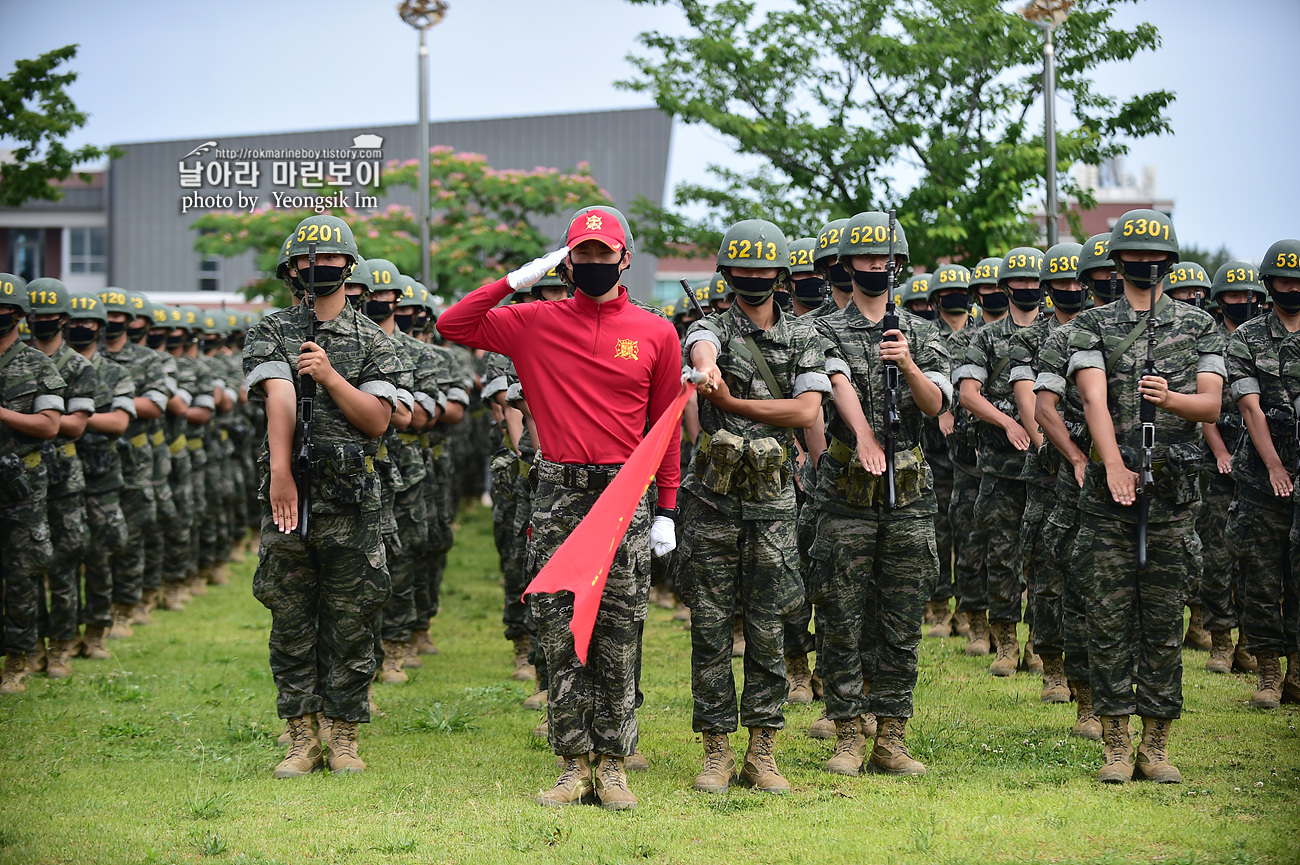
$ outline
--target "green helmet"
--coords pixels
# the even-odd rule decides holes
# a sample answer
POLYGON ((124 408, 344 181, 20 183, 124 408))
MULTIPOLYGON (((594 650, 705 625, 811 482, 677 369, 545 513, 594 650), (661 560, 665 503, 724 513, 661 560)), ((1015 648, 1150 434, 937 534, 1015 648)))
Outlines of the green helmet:
MULTIPOLYGON (((873 211, 856 214, 850 218, 842 230, 837 253, 841 260, 853 255, 887 255, 890 251, 890 242, 888 226, 888 216, 885 212, 873 211)), ((908 260, 908 244, 902 226, 896 222, 894 250, 896 261, 900 266, 908 260)))
POLYGON ((722 239, 717 258, 717 265, 720 273, 724 267, 775 268, 788 276, 790 272, 790 253, 784 233, 774 224, 766 220, 752 219, 736 223, 729 228, 722 239))
POLYGON ((104 305, 98 296, 91 294, 70 294, 68 301, 70 319, 90 319, 98 321, 103 325, 107 326, 107 315, 104 305))
POLYGON ((799 238, 789 243, 790 274, 810 273, 814 272, 814 256, 816 252, 818 240, 814 238, 799 238))
POLYGON ((227 334, 238 333, 244 332, 246 328, 245 320, 245 316, 242 312, 228 311, 222 312, 222 320, 223 326, 227 334))
POLYGON ((1284 239, 1274 243, 1269 247, 1259 268, 1259 274, 1264 285, 1269 287, 1272 277, 1279 277, 1300 279, 1300 240, 1294 239, 1284 239))
POLYGON ((1102 233, 1090 237, 1083 246, 1077 271, 1079 280, 1091 288, 1093 281, 1089 272, 1096 269, 1113 269, 1115 265, 1109 254, 1110 240, 1110 233, 1102 233))
POLYGON ((1039 276, 1040 281, 1060 280, 1064 279, 1073 280, 1078 279, 1078 271, 1083 248, 1081 244, 1070 242, 1061 242, 1049 248, 1044 259, 1039 276))
POLYGON ((1014 278, 1026 278, 1038 280, 1044 264, 1044 255, 1040 250, 1030 247, 1017 247, 1009 251, 1001 260, 1001 269, 998 279, 999 284, 1014 278))
POLYGON ((825 270, 829 267, 830 261, 838 256, 839 243, 845 227, 849 220, 845 217, 828 223, 821 228, 818 234, 814 256, 814 270, 825 270))
POLYGON ((191 305, 182 305, 178 308, 180 321, 179 325, 182 329, 192 331, 201 331, 204 326, 204 316, 201 310, 195 306, 191 305))
POLYGON ((202 329, 205 335, 220 335, 224 336, 226 334, 225 323, 225 317, 220 310, 206 310, 201 310, 200 318, 202 329))
POLYGON ((0 272, 0 304, 14 306, 19 308, 21 315, 25 316, 28 312, 30 307, 26 280, 12 273, 0 272))
POLYGON ((171 328, 171 316, 169 307, 160 303, 155 303, 151 305, 151 327, 171 328))
MULTIPOLYGON (((379 258, 374 258, 365 261, 366 279, 371 291, 380 290, 396 290, 400 296, 404 293, 403 289, 409 284, 413 284, 414 280, 401 274, 400 270, 390 260, 379 258)), ((362 282, 358 279, 353 279, 352 282, 362 282)))
POLYGON ((413 278, 401 275, 398 289, 399 295, 396 308, 405 308, 409 307, 424 308, 425 304, 421 297, 416 283, 413 278))
POLYGON ((130 292, 124 289, 110 286, 98 294, 104 305, 106 313, 118 312, 133 316, 137 313, 130 303, 130 292))
POLYGON ((1216 272, 1211 287, 1211 298, 1216 299, 1225 292, 1238 291, 1251 291, 1260 295, 1261 299, 1267 296, 1267 292, 1260 281, 1258 272, 1254 266, 1246 262, 1240 261, 1230 261, 1220 266, 1216 272))
POLYGON ((59 280, 53 278, 43 277, 34 280, 27 284, 27 293, 29 301, 29 311, 33 314, 70 314, 70 294, 65 285, 59 280))
POLYGON ((635 256, 635 245, 633 235, 626 217, 617 209, 611 206, 603 205, 586 206, 576 212, 568 223, 570 225, 580 217, 593 210, 599 209, 616 217, 624 233, 625 247, 630 259, 635 256))
POLYGON ((360 258, 345 279, 344 285, 360 285, 363 289, 363 294, 372 290, 372 284, 373 280, 366 260, 360 258))
POLYGON ((709 291, 707 297, 707 302, 711 304, 717 301, 725 300, 731 292, 730 287, 720 273, 715 273, 711 278, 709 285, 709 291))
POLYGON ((1167 275, 1168 281, 1166 287, 1170 290, 1182 288, 1197 288, 1210 289, 1212 285, 1205 269, 1198 263, 1190 261, 1181 261, 1170 269, 1167 275))
POLYGON ((1179 261, 1179 247, 1177 237, 1169 216, 1158 211, 1147 209, 1138 209, 1127 212, 1118 219, 1112 228, 1109 249, 1112 259, 1117 261, 1114 254, 1121 251, 1151 251, 1169 253, 1173 262, 1179 261))
MULTIPOLYGON (((331 215, 313 215, 302 220, 296 228, 289 245, 288 256, 290 264, 298 257, 307 255, 314 242, 316 255, 335 254, 346 256, 350 261, 343 268, 337 281, 320 281, 321 274, 318 267, 316 291, 323 295, 331 293, 347 281, 350 272, 361 258, 359 254, 351 228, 341 218, 331 215)), ((301 272, 295 281, 305 283, 307 279, 307 272, 301 272)))
POLYGON ((289 251, 293 243, 295 233, 291 232, 284 240, 281 244, 275 270, 275 277, 289 285, 288 265, 289 267, 289 251))
POLYGON ((961 265, 953 264, 943 264, 929 277, 927 299, 933 300, 934 295, 941 290, 956 288, 968 291, 971 278, 969 270, 961 265))
POLYGON ((151 307, 151 302, 143 293, 134 291, 128 291, 128 305, 131 316, 152 320, 151 307))
POLYGON ((1003 263, 1002 257, 988 257, 980 260, 970 272, 968 282, 968 288, 973 289, 981 285, 998 285, 1003 263))
POLYGON ((244 318, 244 330, 246 331, 251 330, 254 325, 260 320, 260 314, 253 312, 246 312, 243 314, 244 318))
POLYGON ((932 274, 917 274, 907 280, 901 293, 901 302, 905 305, 911 302, 929 302, 929 286, 932 274))

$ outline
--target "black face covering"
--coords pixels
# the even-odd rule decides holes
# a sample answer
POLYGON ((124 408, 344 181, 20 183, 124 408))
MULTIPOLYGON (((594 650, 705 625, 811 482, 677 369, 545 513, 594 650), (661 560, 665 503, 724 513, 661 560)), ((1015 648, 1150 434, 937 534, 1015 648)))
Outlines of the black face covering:
POLYGON ((395 320, 397 328, 404 333, 410 333, 415 321, 415 315, 411 312, 404 313, 400 310, 395 313, 395 320))
POLYGON ((14 329, 17 323, 17 314, 11 310, 0 312, 0 336, 4 336, 14 329))
POLYGON ((1055 308, 1067 313, 1080 312, 1083 308, 1086 293, 1082 290, 1062 290, 1052 289, 1051 295, 1055 308))
POLYGON ((97 328, 76 324, 68 324, 66 331, 66 338, 69 345, 75 349, 82 349, 95 343, 99 332, 97 328))
POLYGON ((1238 303, 1227 303, 1221 302, 1220 306, 1226 319, 1239 325, 1254 317, 1259 312, 1259 305, 1252 301, 1238 303))
POLYGON ((1004 291, 1000 290, 992 293, 976 293, 976 300, 984 311, 990 313, 1000 313, 1006 311, 1010 305, 1010 300, 1004 291))
POLYGON ((1283 292, 1270 288, 1269 293, 1275 307, 1283 313, 1289 315, 1293 315, 1300 312, 1300 292, 1295 291, 1289 292, 1283 292))
POLYGON ((829 267, 828 272, 831 285, 843 291, 851 291, 853 284, 853 276, 846 266, 838 262, 829 267))
POLYGON ((939 305, 942 310, 950 313, 963 312, 969 311, 970 298, 968 294, 960 293, 949 293, 938 296, 939 305))
POLYGON ((803 278, 792 281, 794 297, 807 306, 819 306, 825 297, 827 282, 819 276, 810 278, 803 278))
POLYGON ((126 321, 119 321, 109 320, 105 329, 105 335, 108 340, 112 340, 122 335, 126 329, 126 321))
POLYGON ((1031 311, 1038 308, 1042 299, 1042 292, 1040 288, 1022 288, 1018 289, 1012 289, 1012 301, 1019 310, 1026 311, 1031 311))
POLYGON ((146 344, 151 348, 158 349, 164 346, 168 339, 168 335, 166 331, 155 332, 151 331, 146 338, 146 344))
POLYGON ((205 336, 202 349, 205 353, 217 350, 223 343, 223 338, 219 336, 205 336))
POLYGON ((1163 260, 1139 262, 1133 262, 1121 260, 1118 264, 1125 281, 1141 289, 1150 289, 1163 278, 1174 262, 1170 257, 1163 260), (1157 265, 1157 277, 1154 283, 1151 278, 1151 270, 1153 265, 1157 265))
POLYGON ((727 281, 739 298, 752 305, 760 305, 773 295, 776 282, 776 278, 744 277, 728 276, 727 281))
POLYGON ((1194 294, 1191 298, 1176 297, 1172 297, 1172 299, 1178 302, 1197 307, 1200 307, 1200 298, 1194 294))
MULTIPOLYGON (((322 296, 328 296, 341 287, 347 274, 352 266, 326 266, 318 264, 315 268, 315 294, 322 296)), ((305 268, 298 271, 297 275, 292 277, 294 287, 305 293, 307 291, 309 270, 305 268)))
POLYGON ((790 311, 792 308, 792 297, 788 291, 777 292, 773 291, 773 297, 774 301, 778 307, 784 311, 790 311))
POLYGON ((608 292, 618 284, 620 275, 620 263, 580 263, 574 262, 571 266, 572 279, 577 289, 590 297, 598 297, 608 292))
POLYGON ((363 302, 362 307, 363 314, 377 323, 385 320, 393 314, 394 302, 369 299, 363 302))
POLYGON ((909 306, 909 310, 912 314, 927 320, 935 320, 938 315, 938 311, 933 308, 927 309, 913 309, 909 306))
POLYGON ((185 341, 185 334, 169 334, 166 336, 165 345, 168 350, 172 350, 182 347, 185 341))
POLYGON ((54 338, 59 333, 62 328, 63 323, 61 319, 54 320, 34 321, 31 324, 32 335, 35 340, 44 342, 54 338))
POLYGON ((346 295, 346 301, 353 309, 360 310, 362 304, 364 299, 364 294, 359 293, 354 295, 346 295))
POLYGON ((888 291, 889 275, 887 271, 859 271, 855 269, 852 273, 853 282, 859 290, 868 296, 874 297, 882 295, 888 291))
POLYGON ((419 312, 413 318, 413 333, 419 334, 424 332, 429 322, 429 316, 427 312, 419 312))
POLYGON ((1112 283, 1110 278, 1094 280, 1093 292, 1099 304, 1107 304, 1116 301, 1123 293, 1123 281, 1117 276, 1112 283))
POLYGON ((134 327, 128 327, 128 340, 137 344, 142 343, 150 329, 146 326, 134 327))

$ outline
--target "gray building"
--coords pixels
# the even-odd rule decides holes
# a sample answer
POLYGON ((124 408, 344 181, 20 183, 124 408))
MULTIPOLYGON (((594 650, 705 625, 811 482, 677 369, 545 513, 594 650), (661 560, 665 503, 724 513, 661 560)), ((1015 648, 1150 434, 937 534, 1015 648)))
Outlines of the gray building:
MULTIPOLYGON (((246 209, 255 196, 259 208, 275 203, 276 195, 302 195, 319 175, 349 174, 360 186, 388 161, 414 159, 418 148, 417 126, 413 124, 116 145, 126 154, 110 164, 106 185, 107 283, 152 293, 187 291, 233 292, 258 274, 251 253, 234 258, 206 258, 193 250, 197 236, 191 223, 209 211, 246 209)), ((530 170, 538 166, 569 170, 585 160, 598 184, 609 193, 616 205, 626 210, 639 195, 662 204, 671 136, 671 118, 656 108, 432 123, 430 143, 483 154, 492 168, 530 170)), ((654 283, 656 263, 650 255, 638 255, 626 282, 637 296, 648 296, 654 283)), ((413 188, 381 188, 376 206, 416 206, 413 188)), ((540 219, 539 229, 559 239, 566 216, 540 219)), ((5 226, 8 214, 0 212, 0 227, 5 226)))

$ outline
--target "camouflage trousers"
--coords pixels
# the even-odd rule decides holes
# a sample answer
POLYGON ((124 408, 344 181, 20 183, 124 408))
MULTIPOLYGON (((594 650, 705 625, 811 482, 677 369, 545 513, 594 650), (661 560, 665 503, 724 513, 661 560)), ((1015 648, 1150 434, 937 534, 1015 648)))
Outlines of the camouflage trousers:
POLYGON ((1019 533, 1020 553, 1027 591, 1024 620, 1035 632, 1035 647, 1037 647, 1037 624, 1034 614, 1038 608, 1035 598, 1041 571, 1047 564, 1046 560, 1049 554, 1044 545, 1046 525, 1055 500, 1055 482, 1046 483, 1031 480, 1026 482, 1026 499, 1019 533))
MULTIPOLYGON (((650 505, 643 497, 611 565, 589 647, 587 664, 582 666, 577 657, 570 625, 573 613, 573 595, 569 592, 534 595, 530 602, 549 669, 549 743, 555 754, 569 755, 593 752, 620 757, 634 753, 638 737, 636 713, 636 663, 639 656, 640 625, 647 613, 650 568, 642 562, 649 557, 650 505)), ((539 479, 532 498, 531 534, 525 570, 529 580, 541 569, 595 503, 600 491, 571 489, 539 479)))
POLYGON ((1171 719, 1180 717, 1182 706, 1182 635, 1184 596, 1187 574, 1200 568, 1200 547, 1190 520, 1148 525, 1148 569, 1138 571, 1136 559, 1135 524, 1083 513, 1075 547, 1082 555, 1091 550, 1092 566, 1089 578, 1081 585, 1089 635, 1090 679, 1094 709, 1099 716, 1127 715, 1171 719))
POLYGON ((176 517, 161 527, 164 552, 162 579, 164 583, 176 583, 184 581, 196 569, 191 559, 191 526, 193 519, 191 515, 194 507, 191 467, 188 451, 183 448, 172 456, 171 469, 168 480, 176 517))
POLYGON ((156 513, 155 529, 146 540, 145 551, 145 568, 143 586, 145 590, 159 589, 162 585, 166 568, 167 536, 169 532, 174 531, 173 526, 188 519, 177 508, 169 481, 166 477, 153 483, 156 513))
POLYGON ((1021 556, 1020 531, 1026 503, 1026 483, 1022 480, 986 475, 981 480, 978 497, 975 504, 974 518, 984 539, 984 557, 987 574, 986 588, 988 618, 991 623, 1015 623, 1021 621, 1021 595, 1025 587, 1023 561, 1021 556))
POLYGON ((113 579, 113 589, 112 602, 132 606, 139 602, 143 594, 146 557, 146 549, 157 521, 152 481, 147 479, 141 486, 124 486, 119 493, 121 508, 126 520, 128 533, 126 543, 112 559, 113 579))
POLYGON ((52 551, 52 556, 46 570, 46 582, 48 586, 48 601, 44 597, 45 587, 38 584, 42 611, 40 626, 40 637, 67 641, 76 637, 78 624, 80 569, 90 537, 86 519, 86 499, 83 491, 48 499, 47 514, 52 551))
POLYGON ((931 469, 933 486, 938 504, 938 511, 935 518, 936 539, 938 551, 939 567, 938 577, 930 599, 945 602, 956 594, 953 564, 954 556, 954 529, 949 515, 955 482, 955 470, 945 451, 937 451, 933 454, 927 453, 927 461, 931 469))
MULTIPOLYGON (((189 450, 191 465, 191 490, 193 505, 190 532, 190 571, 194 573, 201 565, 201 550, 203 538, 203 528, 207 514, 207 506, 206 455, 202 447, 189 450)), ((196 428, 191 440, 202 432, 196 428)), ((197 440, 202 441, 200 436, 197 440)))
POLYGON ((204 467, 204 497, 203 506, 205 517, 200 527, 199 567, 211 567, 227 560, 230 548, 228 514, 224 506, 228 493, 228 481, 224 472, 224 458, 220 455, 218 447, 205 445, 207 456, 204 467))
POLYGON ((112 558, 126 545, 129 534, 126 519, 121 507, 119 490, 85 495, 86 520, 90 539, 83 556, 84 584, 81 595, 80 622, 85 625, 108 628, 111 624, 111 605, 113 598, 113 579, 112 558))
POLYGON ((1033 545, 1040 557, 1035 567, 1036 583, 1032 601, 1035 651, 1041 655, 1063 655, 1067 679, 1075 681, 1088 680, 1087 626, 1080 586, 1089 578, 1091 567, 1091 548, 1083 552, 1075 548, 1080 515, 1077 508, 1078 488, 1071 469, 1067 465, 1066 474, 1060 474, 1053 495, 1056 504, 1040 527, 1041 540, 1033 545))
POLYGON ((1294 571, 1289 545, 1293 506, 1290 499, 1280 499, 1240 484, 1237 489, 1237 499, 1228 518, 1226 536, 1239 564, 1243 594, 1241 628, 1246 636, 1248 649, 1252 654, 1273 653, 1283 655, 1296 651, 1300 620, 1300 575, 1294 571))
POLYGON ((796 524, 797 544, 799 555, 799 573, 804 590, 801 602, 785 619, 784 638, 784 653, 786 657, 797 657, 816 652, 819 660, 821 639, 824 630, 819 610, 815 613, 810 597, 810 583, 812 563, 811 550, 816 534, 817 510, 809 499, 800 508, 796 524), (809 628, 816 617, 815 633, 810 633, 809 628))
POLYGON ((39 463, 35 468, 27 470, 27 477, 32 490, 31 495, 23 501, 0 508, 0 597, 3 601, 3 651, 30 654, 36 651, 38 642, 39 592, 41 575, 53 557, 50 530, 47 520, 46 482, 46 467, 39 463))
POLYGON ((948 518, 954 550, 954 588, 958 602, 958 609, 965 612, 980 611, 988 608, 984 534, 975 519, 974 508, 978 495, 981 476, 977 468, 954 463, 953 484, 949 503, 948 518))
POLYGON ((795 519, 743 520, 726 516, 689 493, 681 493, 680 518, 683 529, 675 580, 679 592, 691 612, 691 677, 694 706, 692 728, 695 732, 728 733, 737 730, 737 718, 743 727, 784 728, 782 708, 788 692, 784 654, 784 617, 803 601, 804 591, 798 568, 795 519), (731 661, 733 619, 738 612, 742 618, 746 645, 743 659, 744 685, 738 706, 731 661))
POLYGON ((277 689, 277 710, 280 718, 299 717, 320 711, 330 718, 365 722, 369 720, 368 688, 376 668, 375 642, 378 611, 389 598, 390 582, 379 527, 379 511, 356 511, 346 514, 312 514, 310 536, 305 543, 296 531, 285 535, 275 528, 268 502, 263 502, 260 555, 253 586, 254 596, 273 613, 269 644, 271 669, 277 689))
POLYGON ((394 494, 393 510, 397 525, 397 537, 401 541, 396 556, 390 556, 388 561, 391 583, 391 597, 383 607, 382 626, 382 640, 406 642, 411 640, 413 630, 428 623, 418 621, 415 594, 416 571, 425 554, 427 531, 424 492, 420 483, 394 494))
POLYGON ((822 512, 819 516, 813 551, 812 599, 823 611, 826 631, 819 660, 828 717, 837 721, 873 712, 880 716, 910 718, 913 713, 913 692, 917 679, 917 658, 923 612, 938 572, 938 557, 932 515, 882 520, 878 516, 848 517, 822 512), (874 646, 863 639, 867 632, 874 636, 874 646))
POLYGON ((1188 590, 1189 603, 1201 603, 1203 607, 1203 622, 1206 629, 1212 631, 1228 631, 1238 626, 1241 597, 1239 589, 1239 571, 1236 559, 1231 552, 1225 535, 1229 511, 1235 492, 1235 483, 1230 475, 1201 471, 1201 511, 1196 520, 1196 531, 1203 544, 1203 570, 1199 575, 1193 574, 1193 581, 1188 590))
POLYGON ((491 465, 492 471, 491 493, 493 520, 493 536, 503 577, 504 596, 502 620, 506 639, 511 640, 526 635, 525 618, 526 607, 521 595, 524 589, 521 546, 515 528, 517 501, 515 480, 518 476, 518 456, 512 451, 503 448, 495 457, 491 465))
POLYGON ((454 542, 453 519, 456 515, 455 476, 452 470, 450 454, 444 450, 440 457, 430 457, 426 460, 427 472, 424 482, 428 532, 427 553, 416 572, 417 592, 417 617, 422 622, 438 614, 440 606, 440 591, 448 554, 454 542))

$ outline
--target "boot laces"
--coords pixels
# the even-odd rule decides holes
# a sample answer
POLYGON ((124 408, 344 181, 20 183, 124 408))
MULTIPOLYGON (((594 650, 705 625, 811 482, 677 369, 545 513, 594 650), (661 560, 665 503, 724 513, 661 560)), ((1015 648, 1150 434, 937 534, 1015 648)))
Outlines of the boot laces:
POLYGON ((356 738, 357 722, 353 721, 333 720, 331 734, 331 748, 337 756, 357 757, 357 742, 356 738))
POLYGON ((23 671, 26 666, 26 656, 13 653, 7 653, 5 657, 4 672, 7 674, 13 675, 23 671))
POLYGON ((310 750, 311 736, 311 726, 310 719, 306 717, 288 719, 288 724, 291 740, 291 746, 287 758, 305 755, 310 750))
POLYGON ((1107 749, 1106 760, 1107 764, 1120 763, 1125 762, 1123 728, 1119 721, 1112 720, 1106 724, 1104 733, 1107 749))
POLYGON ((853 749, 856 739, 860 732, 859 727, 855 724, 847 724, 837 730, 837 737, 833 756, 838 756, 847 753, 853 749))
POLYGON ((1276 657, 1266 658, 1262 657, 1258 659, 1260 674, 1260 689, 1278 690, 1282 681, 1280 659, 1276 657))
POLYGON ((753 745, 753 749, 756 754, 761 757, 771 757, 774 752, 774 737, 770 731, 766 729, 762 729, 754 739, 753 745))
POLYGON ((730 749, 724 736, 718 735, 716 736, 706 736, 704 744, 706 753, 705 760, 706 769, 720 770, 725 762, 726 753, 730 749))
POLYGON ((888 746, 893 750, 906 757, 910 758, 910 753, 906 746, 904 738, 904 726, 901 720, 896 719, 890 723, 886 730, 886 741, 888 746))
POLYGON ((576 783, 579 777, 581 769, 577 756, 569 756, 566 760, 564 769, 557 780, 556 787, 566 787, 576 783))
POLYGON ((613 788, 627 790, 626 779, 615 758, 611 756, 606 758, 601 762, 600 773, 602 784, 606 789, 613 788))
POLYGON ((1168 722, 1164 719, 1155 719, 1152 725, 1147 750, 1154 762, 1162 762, 1167 761, 1167 754, 1165 746, 1168 728, 1168 722))

